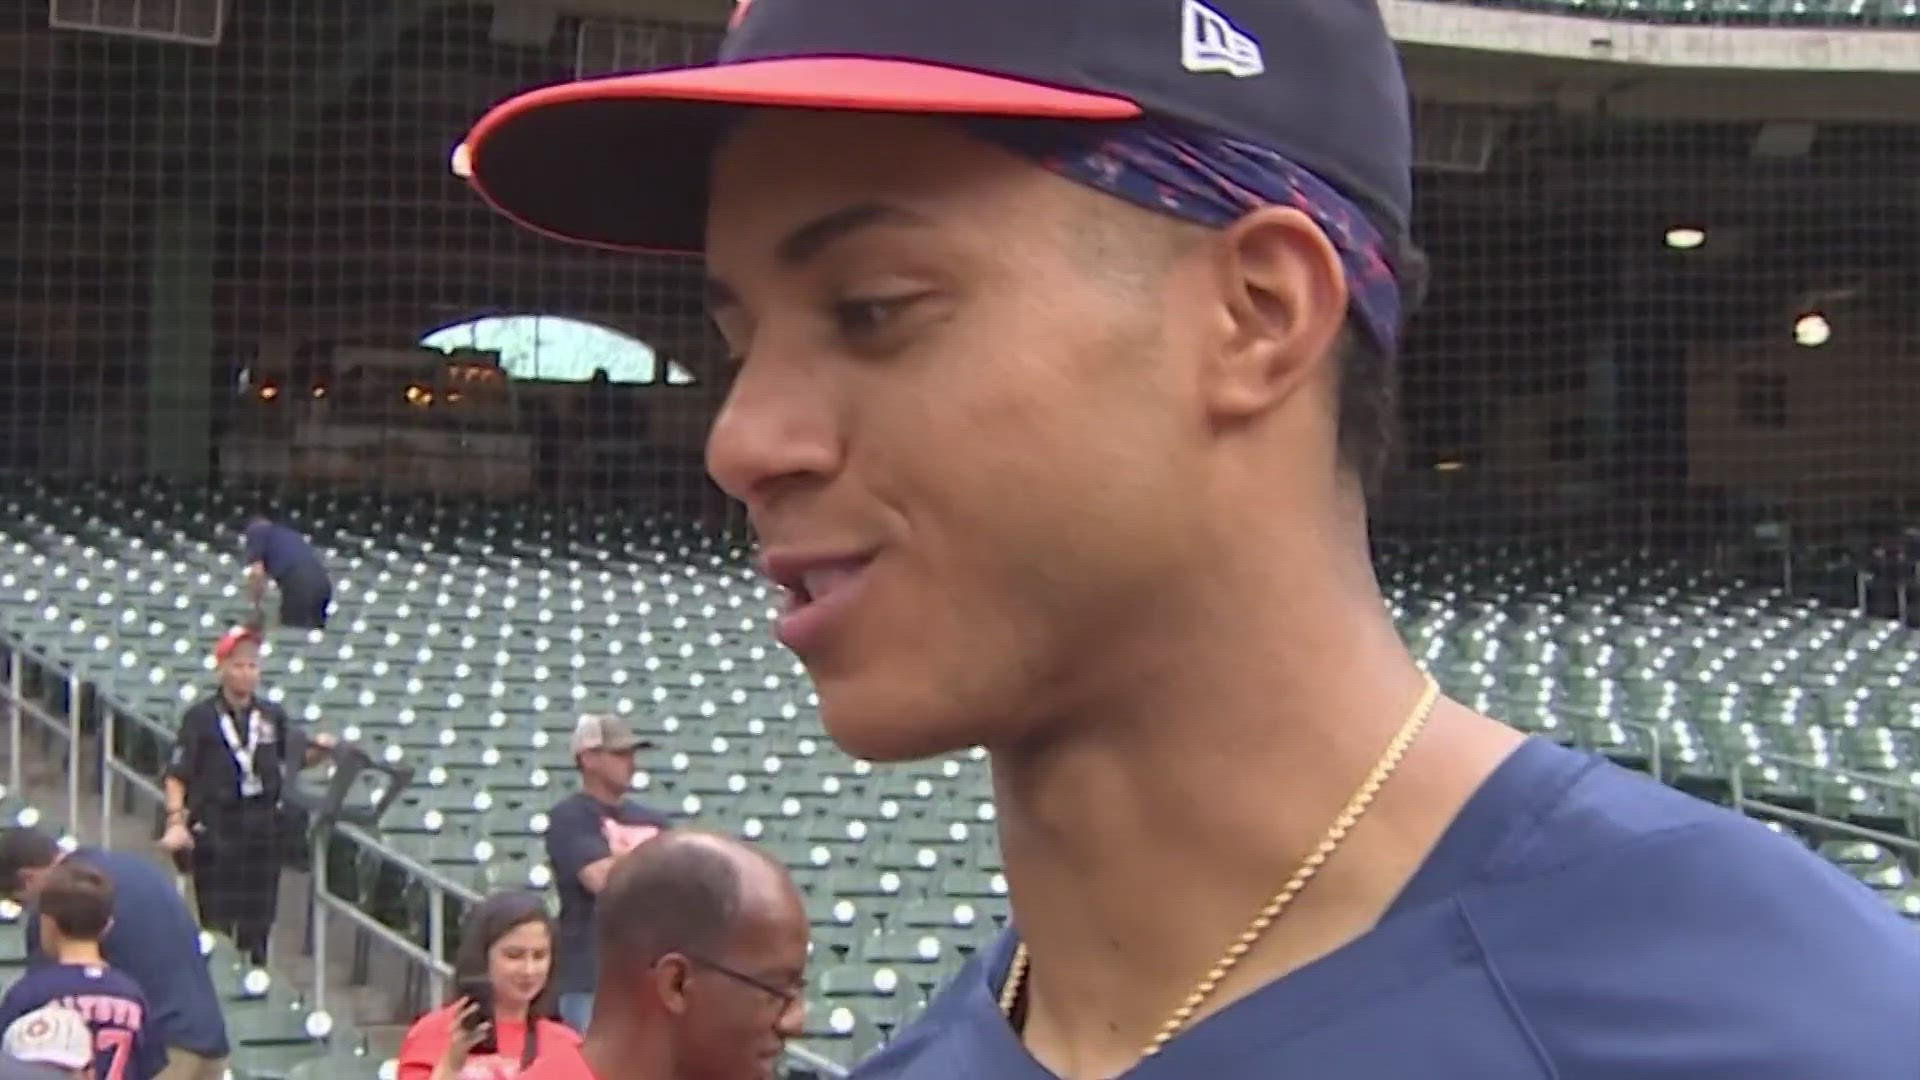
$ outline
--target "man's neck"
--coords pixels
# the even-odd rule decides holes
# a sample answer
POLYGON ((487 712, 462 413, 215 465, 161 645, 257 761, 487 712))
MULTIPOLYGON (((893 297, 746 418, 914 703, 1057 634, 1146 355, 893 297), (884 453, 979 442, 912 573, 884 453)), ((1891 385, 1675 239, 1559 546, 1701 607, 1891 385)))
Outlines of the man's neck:
POLYGON ((79 966, 104 966, 105 962, 98 941, 62 941, 52 953, 60 964, 79 966))
POLYGON ((615 788, 591 778, 582 777, 582 790, 591 798, 604 806, 611 807, 618 806, 625 798, 625 790, 615 788))
POLYGON ((252 708, 254 698, 252 694, 241 694, 222 687, 221 696, 229 709, 237 713, 252 708))
POLYGON ((616 1026, 599 1019, 600 1010, 596 1009, 596 1018, 581 1041, 580 1052, 596 1080, 678 1080, 678 1071, 664 1039, 649 1036, 637 1029, 616 1026))
MULTIPOLYGON (((992 763, 1001 846, 1017 926, 1029 949, 1027 1032, 1036 1056, 1064 1077, 1109 1076, 1125 1071, 1175 1007, 1316 847, 1419 701, 1426 685, 1375 594, 1320 574, 1320 579, 1272 583, 1273 602, 1263 610, 1257 596, 1222 601, 1209 620, 1108 672, 1114 693, 1057 727, 1077 734, 1046 746, 995 750, 992 763)), ((1520 739, 1510 730, 1443 701, 1365 818, 1194 1019, 1363 934, 1391 903, 1465 800, 1520 739)))

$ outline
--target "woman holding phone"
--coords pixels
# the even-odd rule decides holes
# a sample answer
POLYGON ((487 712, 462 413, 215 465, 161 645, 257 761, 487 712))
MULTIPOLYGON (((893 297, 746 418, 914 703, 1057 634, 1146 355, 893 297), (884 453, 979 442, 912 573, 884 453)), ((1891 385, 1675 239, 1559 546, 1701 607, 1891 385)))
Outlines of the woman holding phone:
POLYGON ((513 1080, 535 1059, 541 1048, 555 1040, 578 1042, 578 1034, 550 1017, 549 988, 553 946, 552 922, 542 897, 526 891, 510 891, 490 895, 473 907, 462 921, 460 946, 454 961, 456 992, 454 1001, 419 1018, 406 1035, 399 1053, 397 1080, 513 1080))

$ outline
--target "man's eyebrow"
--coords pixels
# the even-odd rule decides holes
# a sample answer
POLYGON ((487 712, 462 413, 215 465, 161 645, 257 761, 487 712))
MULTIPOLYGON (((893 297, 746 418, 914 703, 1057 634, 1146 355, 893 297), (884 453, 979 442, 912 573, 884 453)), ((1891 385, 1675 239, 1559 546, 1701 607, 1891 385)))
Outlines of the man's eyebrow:
POLYGON ((817 257, 830 246, 860 232, 877 226, 924 223, 924 218, 918 214, 895 205, 876 201, 868 201, 850 205, 815 218, 793 229, 774 247, 777 258, 791 268, 797 267, 817 257))
MULTIPOLYGON (((849 205, 814 218, 792 229, 774 247, 776 259, 790 269, 799 268, 816 258, 831 246, 867 229, 884 226, 925 224, 927 219, 923 215, 893 204, 877 201, 867 201, 849 205)), ((709 310, 732 305, 737 302, 737 293, 723 281, 709 277, 704 284, 705 301, 709 310)))

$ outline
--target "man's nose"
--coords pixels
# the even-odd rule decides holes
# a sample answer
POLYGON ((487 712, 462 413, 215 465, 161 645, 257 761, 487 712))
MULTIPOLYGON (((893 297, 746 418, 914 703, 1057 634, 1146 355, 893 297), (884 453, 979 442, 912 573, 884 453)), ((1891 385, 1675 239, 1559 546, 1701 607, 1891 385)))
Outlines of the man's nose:
POLYGON ((782 482, 809 476, 828 476, 839 467, 842 437, 829 393, 818 365, 804 365, 775 356, 752 359, 742 366, 710 429, 706 451, 707 468, 718 487, 753 510, 782 482))
POLYGON ((806 1003, 803 997, 795 997, 789 1001, 779 1017, 776 1029, 783 1038, 798 1039, 804 1034, 806 1003))

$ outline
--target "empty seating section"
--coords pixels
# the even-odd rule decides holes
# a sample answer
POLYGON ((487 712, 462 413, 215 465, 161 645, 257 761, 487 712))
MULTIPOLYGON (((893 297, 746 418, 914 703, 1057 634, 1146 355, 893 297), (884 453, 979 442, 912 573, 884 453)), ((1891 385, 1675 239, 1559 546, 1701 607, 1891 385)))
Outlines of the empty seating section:
MULTIPOLYGON (((383 823, 389 842, 471 889, 550 884, 540 845, 546 808, 573 784, 565 734, 582 710, 615 710, 662 746, 643 755, 638 795, 671 814, 753 836, 785 859, 805 891, 817 938, 809 1047, 848 1062, 884 1040, 967 955, 1003 926, 1008 913, 982 753, 880 770, 841 755, 818 728, 811 689, 796 661, 771 643, 766 623, 777 598, 751 571, 745 541, 685 523, 556 511, 312 497, 286 509, 328 554, 336 576, 337 616, 325 635, 276 634, 265 662, 266 682, 295 715, 417 770, 416 782, 383 823)), ((1757 591, 1656 559, 1386 547, 1382 575, 1407 640, 1453 695, 1519 725, 1651 771, 1706 798, 1755 800, 1905 838, 1920 830, 1920 695, 1911 678, 1920 636, 1892 625, 1757 591)), ((230 497, 12 481, 0 494, 0 625, 125 707, 170 724, 189 700, 209 690, 207 650, 220 629, 242 616, 237 527, 249 507, 230 497)), ((328 860, 334 886, 392 924, 420 934, 426 894, 379 858, 342 847, 328 860)), ((1805 824, 1795 833, 1920 919, 1911 855, 1898 846, 1805 824)), ((158 764, 157 746, 125 748, 158 764)))

